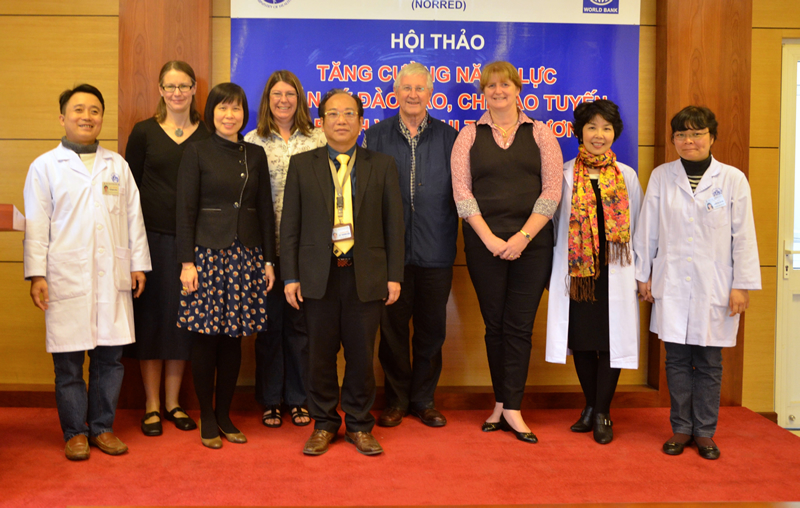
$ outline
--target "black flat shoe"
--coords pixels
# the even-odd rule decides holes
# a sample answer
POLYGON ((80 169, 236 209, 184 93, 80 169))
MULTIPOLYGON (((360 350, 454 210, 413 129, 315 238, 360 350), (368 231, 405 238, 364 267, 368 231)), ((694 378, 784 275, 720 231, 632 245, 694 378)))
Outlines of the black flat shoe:
POLYGON ((705 459, 710 460, 717 460, 720 456, 720 451, 716 444, 712 444, 711 446, 698 446, 698 451, 700 456, 705 459))
POLYGON ((596 442, 600 444, 607 444, 611 442, 613 438, 612 423, 608 414, 598 413, 594 415, 594 423, 593 436, 596 442))
POLYGON ((593 427, 593 408, 590 406, 586 406, 582 411, 580 417, 577 422, 570 427, 570 431, 578 433, 586 433, 591 431, 593 427))
POLYGON ((145 414, 141 421, 141 429, 145 436, 157 436, 161 435, 163 431, 162 424, 159 411, 153 411, 145 414), (158 416, 159 420, 155 422, 151 423, 145 423, 145 421, 154 416, 158 416))
POLYGON ((482 425, 481 430, 484 432, 490 432, 497 431, 502 429, 500 422, 491 422, 485 421, 482 425))
POLYGON ((169 411, 165 412, 164 418, 169 421, 173 422, 179 430, 189 431, 197 428, 197 424, 191 418, 187 416, 183 417, 176 417, 175 414, 181 412, 187 414, 180 406, 176 406, 176 407, 169 411))
POLYGON ((510 425, 501 414, 500 422, 501 428, 505 431, 511 432, 515 435, 518 440, 525 442, 534 444, 538 442, 538 438, 531 432, 519 432, 514 429, 510 425))
POLYGON ((669 455, 679 455, 683 453, 685 447, 691 445, 692 440, 691 438, 685 443, 681 443, 669 441, 665 442, 662 448, 663 452, 669 455))

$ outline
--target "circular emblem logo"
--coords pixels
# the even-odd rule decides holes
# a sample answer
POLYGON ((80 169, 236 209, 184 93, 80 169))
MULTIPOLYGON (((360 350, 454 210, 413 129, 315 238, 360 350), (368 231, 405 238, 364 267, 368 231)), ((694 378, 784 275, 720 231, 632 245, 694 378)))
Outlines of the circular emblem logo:
POLYGON ((612 2, 614 0, 590 0, 591 3, 595 5, 602 6, 606 5, 612 2))
POLYGON ((258 0, 260 4, 266 7, 272 8, 283 7, 291 2, 293 0, 258 0))

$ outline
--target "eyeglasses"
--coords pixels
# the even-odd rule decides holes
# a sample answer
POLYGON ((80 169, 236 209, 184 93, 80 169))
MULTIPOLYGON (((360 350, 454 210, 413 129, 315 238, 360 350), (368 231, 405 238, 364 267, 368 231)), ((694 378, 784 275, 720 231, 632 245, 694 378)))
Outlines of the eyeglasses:
POLYGON ((340 116, 343 116, 346 120, 350 121, 355 120, 358 116, 355 110, 347 110, 343 112, 340 112, 336 110, 331 110, 324 113, 325 117, 333 121, 337 121, 340 116))
POLYGON ((710 133, 707 129, 703 131, 685 131, 677 132, 673 134, 673 139, 680 141, 684 141, 688 139, 695 141, 700 139, 710 133))
POLYGON ((177 85, 169 84, 167 85, 162 85, 161 87, 165 92, 170 94, 174 93, 178 88, 182 93, 186 93, 190 91, 194 86, 194 84, 183 84, 177 85))
POLYGON ((271 97, 275 98, 276 99, 280 99, 284 97, 288 100, 289 99, 293 99, 297 97, 297 93, 293 92, 285 92, 285 93, 278 91, 274 91, 270 93, 271 97))
POLYGON ((409 93, 413 90, 420 94, 424 93, 427 89, 427 87, 421 86, 419 86, 413 87, 409 85, 405 85, 401 87, 400 86, 400 90, 405 93, 409 93))

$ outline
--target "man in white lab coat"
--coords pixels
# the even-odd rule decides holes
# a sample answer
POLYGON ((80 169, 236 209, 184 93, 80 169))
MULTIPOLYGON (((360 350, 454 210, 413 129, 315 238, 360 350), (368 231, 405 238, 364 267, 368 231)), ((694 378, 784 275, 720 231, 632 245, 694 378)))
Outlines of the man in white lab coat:
POLYGON ((24 244, 24 274, 31 282, 31 295, 34 305, 45 311, 47 351, 53 354, 55 373, 55 391, 59 417, 66 442, 65 455, 70 460, 89 459, 89 442, 106 453, 117 456, 128 449, 113 433, 112 427, 123 374, 121 360, 122 346, 134 342, 132 297, 138 297, 144 289, 145 275, 151 265, 137 187, 126 162, 120 155, 98 146, 97 139, 102 126, 104 107, 103 95, 94 86, 83 84, 60 95, 60 121, 66 132, 59 146, 37 158, 30 167, 24 189, 26 228, 24 244), (83 376, 83 364, 86 350, 90 358, 88 395, 83 376))

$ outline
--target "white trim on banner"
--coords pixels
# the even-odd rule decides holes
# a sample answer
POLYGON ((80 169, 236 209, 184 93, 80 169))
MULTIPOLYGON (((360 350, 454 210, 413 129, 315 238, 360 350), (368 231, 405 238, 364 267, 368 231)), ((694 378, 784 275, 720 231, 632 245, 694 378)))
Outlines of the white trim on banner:
POLYGON ((231 0, 231 18, 334 19, 465 21, 591 24, 640 25, 640 0, 231 0))

